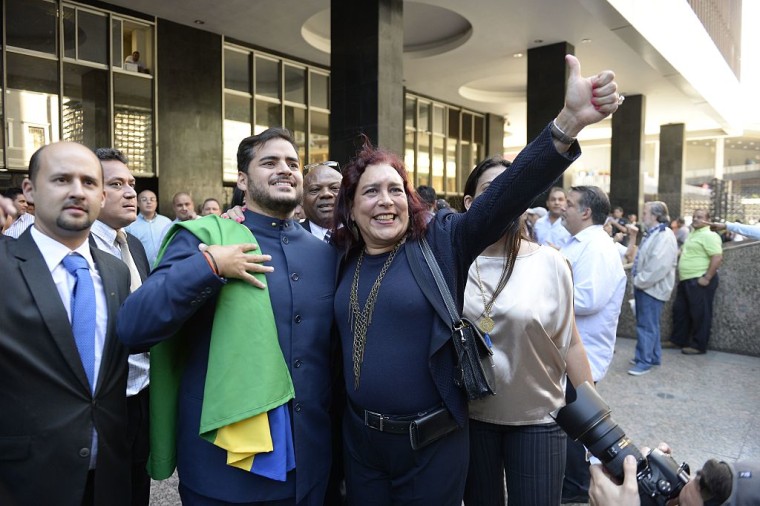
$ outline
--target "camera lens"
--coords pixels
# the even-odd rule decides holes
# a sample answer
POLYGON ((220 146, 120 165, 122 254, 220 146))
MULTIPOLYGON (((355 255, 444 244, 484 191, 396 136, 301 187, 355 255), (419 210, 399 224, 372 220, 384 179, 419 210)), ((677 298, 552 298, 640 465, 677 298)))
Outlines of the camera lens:
POLYGON ((588 383, 584 383, 574 390, 575 400, 568 398, 568 404, 557 413, 556 422, 572 439, 579 441, 585 445, 593 455, 601 461, 610 473, 619 478, 623 479, 623 462, 626 456, 632 454, 640 465, 645 461, 641 453, 624 432, 610 416, 611 409, 588 383))

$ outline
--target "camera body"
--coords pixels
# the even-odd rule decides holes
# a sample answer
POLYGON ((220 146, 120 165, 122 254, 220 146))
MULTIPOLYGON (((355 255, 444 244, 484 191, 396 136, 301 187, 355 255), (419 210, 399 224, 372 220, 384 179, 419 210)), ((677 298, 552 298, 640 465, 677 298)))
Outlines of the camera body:
POLYGON ((611 474, 622 481, 624 475, 623 462, 627 455, 633 455, 637 462, 637 481, 642 505, 653 505, 664 506, 668 500, 677 497, 683 487, 689 480, 689 466, 684 463, 680 465, 671 457, 656 449, 644 456, 610 416, 610 408, 587 381, 574 389, 569 385, 567 397, 567 405, 559 411, 555 417, 556 422, 572 439, 583 443, 594 456, 598 458, 611 474))

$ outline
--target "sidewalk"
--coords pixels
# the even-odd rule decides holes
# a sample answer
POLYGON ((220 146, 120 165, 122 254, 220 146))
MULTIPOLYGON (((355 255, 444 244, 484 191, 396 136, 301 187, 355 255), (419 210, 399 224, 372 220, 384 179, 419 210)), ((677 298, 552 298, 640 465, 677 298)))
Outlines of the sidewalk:
POLYGON ((760 358, 710 351, 706 355, 687 356, 676 350, 663 350, 662 365, 639 377, 628 375, 629 361, 634 355, 636 340, 618 337, 615 355, 608 374, 598 385, 598 390, 612 409, 612 417, 637 446, 655 446, 661 441, 667 442, 673 449, 673 457, 679 462, 687 462, 695 473, 709 457, 729 461, 749 458, 760 459, 760 358))
MULTIPOLYGON (((663 365, 642 376, 636 377, 627 374, 636 344, 634 339, 618 338, 615 355, 608 374, 598 385, 598 390, 612 410, 611 416, 638 447, 645 446, 655 447, 661 440, 669 443, 673 449, 673 456, 679 462, 687 462, 695 473, 709 457, 732 461, 741 458, 760 459, 760 358, 709 351, 706 355, 688 356, 681 354, 679 350, 663 350, 663 365)), ((177 482, 176 476, 162 482, 153 482, 150 505, 173 506, 180 504, 176 490, 177 482)))

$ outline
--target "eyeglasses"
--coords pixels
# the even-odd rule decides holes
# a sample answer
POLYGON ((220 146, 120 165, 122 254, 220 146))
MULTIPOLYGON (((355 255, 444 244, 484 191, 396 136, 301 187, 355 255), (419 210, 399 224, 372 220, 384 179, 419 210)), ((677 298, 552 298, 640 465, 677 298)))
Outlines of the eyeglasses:
POLYGON ((323 165, 334 169, 339 172, 341 172, 341 170, 339 162, 333 161, 322 161, 324 162, 319 162, 306 165, 303 168, 303 176, 307 175, 311 170, 319 166, 323 165))
POLYGON ((144 203, 151 202, 156 202, 157 200, 156 198, 152 197, 143 197, 139 199, 141 203, 142 202, 144 203))

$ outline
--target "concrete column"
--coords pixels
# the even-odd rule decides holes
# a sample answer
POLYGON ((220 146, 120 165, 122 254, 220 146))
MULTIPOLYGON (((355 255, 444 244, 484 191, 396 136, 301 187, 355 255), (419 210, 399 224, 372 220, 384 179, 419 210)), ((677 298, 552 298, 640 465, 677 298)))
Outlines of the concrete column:
POLYGON ((612 117, 611 159, 610 166, 610 201, 613 207, 618 205, 624 208, 626 214, 635 212, 640 216, 643 203, 644 155, 645 95, 627 95, 624 103, 612 117))
POLYGON ((685 124, 680 123, 660 126, 660 145, 658 191, 658 198, 668 205, 670 215, 673 220, 682 215, 683 205, 683 191, 685 171, 684 165, 685 151, 685 124))
MULTIPOLYGON (((574 54, 574 46, 566 42, 561 42, 555 44, 528 49, 527 104, 527 136, 528 142, 533 140, 559 112, 563 108, 567 82, 568 73, 565 61, 565 54, 574 54)), ((534 200, 533 206, 544 206, 548 196, 546 192, 534 200)), ((564 182, 561 177, 554 185, 565 186, 564 182)))
POLYGON ((724 175, 725 161, 725 137, 720 137, 716 138, 715 155, 715 170, 714 177, 718 179, 723 179, 724 175))
POLYGON ((171 199, 176 192, 185 191, 191 194, 196 205, 209 196, 218 197, 222 195, 222 45, 221 36, 168 21, 160 19, 157 25, 158 49, 158 104, 157 117, 158 123, 159 199, 160 213, 172 217, 171 199))
POLYGON ((489 157, 493 155, 502 155, 504 151, 504 134, 505 122, 503 116, 489 113, 485 116, 486 130, 486 135, 485 156, 489 157))
POLYGON ((354 156, 358 146, 357 137, 360 132, 366 134, 374 144, 402 155, 404 143, 403 46, 403 0, 331 0, 331 89, 330 146, 330 158, 344 163, 354 156))

